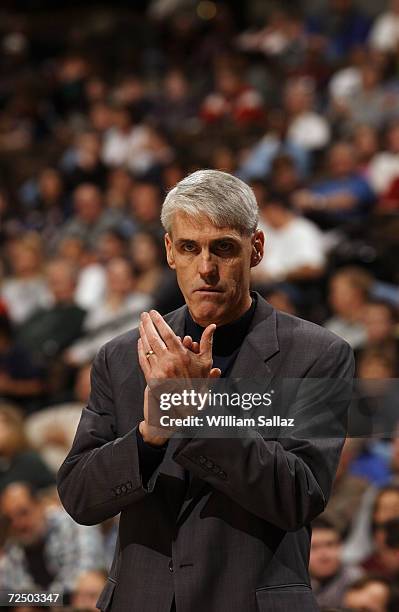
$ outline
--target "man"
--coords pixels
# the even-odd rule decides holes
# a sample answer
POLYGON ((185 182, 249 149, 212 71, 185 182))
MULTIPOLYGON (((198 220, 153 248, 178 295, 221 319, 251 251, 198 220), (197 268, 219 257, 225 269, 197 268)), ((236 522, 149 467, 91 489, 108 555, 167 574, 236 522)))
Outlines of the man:
POLYGON ((258 267, 254 270, 253 278, 260 281, 305 281, 319 278, 322 274, 325 264, 325 248, 323 242, 323 234, 313 222, 299 215, 293 210, 287 197, 279 193, 270 193, 261 211, 260 225, 267 237, 266 255, 258 267))
POLYGON ((77 278, 77 272, 73 264, 67 260, 58 258, 47 264, 46 275, 48 285, 52 298, 52 304, 45 308, 38 309, 18 328, 16 340, 32 357, 34 364, 45 367, 75 340, 81 336, 83 324, 86 314, 85 310, 76 305, 74 298, 77 278))
POLYGON ((74 214, 64 227, 59 237, 60 241, 70 237, 80 238, 88 247, 95 249, 100 238, 104 232, 112 228, 118 228, 123 220, 122 215, 114 209, 104 209, 104 204, 102 195, 100 190, 96 185, 89 183, 82 183, 73 191, 73 200, 74 214))
POLYGON ((311 217, 319 225, 323 228, 328 228, 358 220, 364 220, 369 213, 375 201, 375 194, 367 181, 362 175, 357 168, 356 152, 351 144, 344 142, 336 142, 329 149, 327 153, 327 178, 315 184, 309 189, 298 190, 293 197, 293 203, 297 210, 311 217))
POLYGON ((343 338, 355 349, 361 346, 366 341, 366 333, 363 321, 369 293, 373 279, 367 271, 359 267, 353 266, 349 266, 338 269, 331 277, 329 282, 328 297, 329 305, 332 312, 332 317, 327 320, 324 325, 329 330, 343 338))
POLYGON ((23 482, 13 482, 3 491, 0 500, 0 507, 2 514, 8 522, 10 527, 0 564, 0 581, 3 589, 18 590, 41 590, 50 592, 69 593, 74 589, 77 578, 83 571, 103 569, 105 564, 103 544, 101 534, 97 527, 83 527, 75 524, 62 509, 45 508, 38 494, 23 482))
POLYGON ((312 524, 312 534, 311 551, 309 563, 309 568, 312 581, 311 582, 314 593, 318 603, 322 607, 338 607, 342 604, 342 600, 344 593, 350 584, 363 575, 364 573, 361 569, 355 566, 345 566, 342 562, 342 558, 341 535, 333 524, 322 518, 317 518, 312 524))
MULTIPOLYGON (((179 612, 260 611, 297 612, 317 610, 309 579, 310 521, 324 509, 327 501, 342 445, 341 439, 306 439, 299 428, 294 436, 278 440, 265 439, 255 430, 251 436, 228 438, 194 437, 181 439, 167 431, 161 433, 148 422, 149 386, 153 380, 225 378, 255 379, 322 377, 351 379, 354 371, 350 346, 333 334, 303 320, 276 311, 257 294, 250 294, 250 269, 262 260, 264 236, 258 228, 258 209, 252 189, 238 179, 223 172, 208 170, 196 172, 182 180, 168 195, 163 205, 162 214, 168 263, 175 271, 186 305, 163 318, 155 311, 142 314, 140 327, 105 344, 96 357, 92 370, 92 390, 88 408, 84 409, 72 449, 58 473, 58 490, 65 508, 78 523, 95 524, 120 513, 119 542, 107 585, 97 604, 102 611, 179 612)), ((320 412, 320 402, 299 403, 303 421, 330 425, 320 412)))

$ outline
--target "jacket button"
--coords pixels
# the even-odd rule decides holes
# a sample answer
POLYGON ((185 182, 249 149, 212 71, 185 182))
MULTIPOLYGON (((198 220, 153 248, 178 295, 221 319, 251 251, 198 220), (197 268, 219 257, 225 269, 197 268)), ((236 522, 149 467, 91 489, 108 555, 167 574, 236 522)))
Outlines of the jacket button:
POLYGON ((202 455, 200 456, 199 456, 198 460, 200 464, 202 464, 206 463, 206 457, 202 455))
POLYGON ((215 474, 219 474, 221 470, 219 466, 218 465, 214 465, 212 469, 212 470, 215 474))
POLYGON ((224 471, 220 471, 219 476, 219 478, 223 479, 221 480, 225 480, 227 479, 227 475, 224 471))
POLYGON ((127 492, 127 488, 126 485, 122 485, 121 488, 122 493, 126 493, 127 492))
POLYGON ((213 461, 209 460, 207 460, 205 465, 208 469, 212 469, 214 466, 214 465, 213 461))
POLYGON ((169 570, 172 574, 174 571, 173 561, 172 559, 169 561, 168 568, 169 566, 169 570))
POLYGON ((121 489, 119 485, 116 489, 116 494, 119 495, 121 494, 121 489))

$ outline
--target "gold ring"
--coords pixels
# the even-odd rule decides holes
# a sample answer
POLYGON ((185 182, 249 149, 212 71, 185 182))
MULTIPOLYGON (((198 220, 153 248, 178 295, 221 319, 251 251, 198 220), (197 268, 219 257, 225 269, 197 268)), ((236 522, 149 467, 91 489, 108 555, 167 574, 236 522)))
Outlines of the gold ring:
POLYGON ((151 349, 145 354, 145 355, 148 360, 150 356, 156 353, 151 349))

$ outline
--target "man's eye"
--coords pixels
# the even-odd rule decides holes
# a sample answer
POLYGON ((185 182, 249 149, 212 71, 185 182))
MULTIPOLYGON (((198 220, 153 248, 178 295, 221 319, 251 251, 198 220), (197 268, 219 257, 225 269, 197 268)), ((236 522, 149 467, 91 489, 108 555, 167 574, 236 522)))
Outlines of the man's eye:
POLYGON ((183 250, 190 252, 194 251, 195 249, 195 245, 191 243, 185 243, 183 246, 183 250))
POLYGON ((225 252, 229 251, 232 247, 232 245, 228 242, 222 242, 218 244, 217 248, 221 251, 225 252))

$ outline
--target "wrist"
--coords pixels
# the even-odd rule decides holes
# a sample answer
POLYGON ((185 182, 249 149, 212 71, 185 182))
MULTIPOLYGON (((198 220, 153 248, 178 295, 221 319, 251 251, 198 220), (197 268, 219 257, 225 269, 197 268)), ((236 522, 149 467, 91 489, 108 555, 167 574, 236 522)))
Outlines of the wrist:
POLYGON ((160 436, 156 429, 154 433, 154 428, 147 424, 146 421, 141 421, 139 424, 139 432, 142 438, 145 443, 150 445, 159 447, 165 445, 169 438, 160 436))

